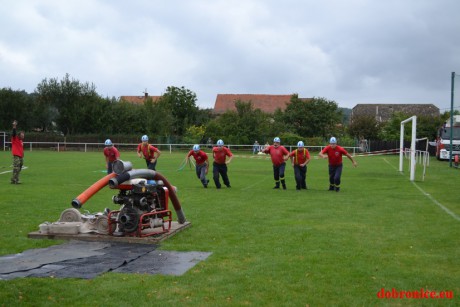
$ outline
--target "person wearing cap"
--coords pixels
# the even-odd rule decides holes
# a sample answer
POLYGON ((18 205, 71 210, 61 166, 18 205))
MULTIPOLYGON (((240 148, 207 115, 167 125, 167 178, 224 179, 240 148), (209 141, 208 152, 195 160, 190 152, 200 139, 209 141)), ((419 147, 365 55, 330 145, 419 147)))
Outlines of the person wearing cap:
POLYGON ((161 154, 160 150, 152 145, 148 143, 149 139, 147 135, 144 135, 140 138, 142 142, 138 145, 137 149, 137 153, 139 157, 139 158, 143 158, 146 160, 146 164, 148 169, 155 170, 156 168, 157 160, 161 154))
POLYGON ((190 163, 189 159, 192 155, 195 160, 195 165, 196 175, 203 185, 204 188, 207 188, 209 182, 210 181, 206 179, 206 176, 208 172, 209 163, 207 154, 202 150, 200 149, 200 145, 196 144, 193 147, 186 156, 186 163, 190 163))
POLYGON ((296 184, 296 190, 307 189, 306 181, 307 165, 310 161, 310 155, 308 149, 304 145, 304 141, 300 141, 296 144, 298 148, 292 151, 289 155, 294 171, 295 178, 296 184))
POLYGON ((341 177, 343 166, 342 160, 342 156, 345 155, 352 163, 355 168, 357 165, 357 163, 349 153, 341 146, 337 145, 337 141, 335 137, 331 137, 329 143, 319 154, 320 157, 325 159, 328 158, 329 166, 329 181, 330 185, 329 187, 329 191, 333 191, 340 192, 341 177))
POLYGON ((11 146, 13 158, 13 171, 11 179, 11 184, 20 184, 19 177, 21 171, 23 166, 24 150, 23 145, 24 135, 25 137, 24 131, 17 132, 16 130, 18 122, 15 119, 12 124, 11 146))
POLYGON ((227 164, 229 164, 233 158, 233 154, 231 153, 230 149, 224 146, 223 140, 219 139, 216 145, 212 150, 213 154, 213 179, 215 183, 217 189, 221 188, 220 178, 219 175, 222 176, 222 179, 225 185, 229 188, 231 187, 230 182, 228 176, 228 171, 227 164))
POLYGON ((263 152, 270 155, 273 166, 274 177, 275 183, 274 189, 280 189, 280 183, 281 181, 282 188, 286 191, 285 174, 285 168, 286 162, 289 158, 289 151, 285 147, 280 145, 281 141, 279 137, 275 137, 273 141, 273 145, 266 147, 263 152))
POLYGON ((115 147, 110 139, 107 139, 104 144, 105 144, 105 149, 104 147, 103 153, 105 157, 107 171, 107 175, 113 172, 113 163, 120 158, 120 154, 117 148, 115 147))

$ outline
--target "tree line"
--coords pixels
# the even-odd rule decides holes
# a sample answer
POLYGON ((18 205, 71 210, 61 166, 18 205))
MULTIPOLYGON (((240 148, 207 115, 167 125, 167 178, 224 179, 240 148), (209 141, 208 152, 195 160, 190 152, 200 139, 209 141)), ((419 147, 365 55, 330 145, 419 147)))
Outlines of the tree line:
MULTIPOLYGON (((23 131, 38 131, 43 134, 55 133, 67 137, 82 135, 97 135, 100 141, 119 135, 131 135, 137 137, 146 133, 156 143, 205 143, 207 139, 223 139, 229 144, 252 144, 256 139, 260 143, 271 142, 274 136, 280 136, 285 144, 295 144, 299 140, 309 140, 309 145, 322 145, 329 137, 333 135, 349 142, 359 138, 387 140, 399 140, 400 121, 411 115, 396 113, 388 123, 379 123, 373 116, 356 118, 350 124, 344 119, 344 113, 335 101, 316 97, 305 103, 297 94, 293 94, 285 110, 279 109, 272 114, 265 113, 258 109, 254 109, 251 101, 239 101, 235 103, 236 111, 228 111, 218 117, 209 109, 200 109, 196 104, 197 98, 194 92, 183 87, 169 86, 158 100, 154 101, 148 96, 143 105, 138 105, 113 97, 103 97, 97 93, 95 84, 77 81, 67 74, 60 80, 54 78, 41 80, 33 93, 7 88, 0 89, 0 130, 10 131, 12 119, 18 120, 23 131)), ((418 122, 418 134, 434 139, 438 127, 449 115, 444 113, 440 118, 421 117, 418 122)), ((118 142, 127 140, 114 140, 118 142)))

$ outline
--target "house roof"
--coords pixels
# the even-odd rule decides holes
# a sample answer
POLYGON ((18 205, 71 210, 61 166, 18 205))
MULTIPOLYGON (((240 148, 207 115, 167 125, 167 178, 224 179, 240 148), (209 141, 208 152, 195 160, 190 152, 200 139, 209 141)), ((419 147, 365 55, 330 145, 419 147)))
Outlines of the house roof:
POLYGON ((424 116, 429 116, 436 117, 440 115, 439 108, 432 104, 357 104, 352 110, 351 118, 359 116, 375 116, 378 122, 385 122, 389 120, 394 112, 400 112, 405 113, 409 115, 424 116))
POLYGON ((264 112, 269 113, 274 113, 276 109, 280 108, 281 110, 285 110, 287 105, 290 101, 292 95, 277 95, 255 94, 218 94, 216 98, 214 109, 214 114, 221 114, 229 110, 236 111, 235 102, 239 101, 246 102, 251 102, 254 109, 259 109, 264 112))
POLYGON ((142 105, 144 104, 146 99, 151 98, 153 102, 156 102, 162 96, 150 96, 147 94, 143 96, 121 96, 120 99, 121 100, 134 104, 138 105, 142 105))

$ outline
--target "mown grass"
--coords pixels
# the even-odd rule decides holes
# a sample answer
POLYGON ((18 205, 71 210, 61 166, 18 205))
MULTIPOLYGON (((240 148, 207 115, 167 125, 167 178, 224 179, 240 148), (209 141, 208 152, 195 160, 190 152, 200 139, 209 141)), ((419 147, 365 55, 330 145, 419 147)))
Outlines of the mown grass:
MULTIPOLYGON (((287 167, 288 191, 274 190, 270 160, 240 154, 228 165, 232 188, 217 190, 211 182, 209 189, 204 189, 190 168, 177 171, 186 154, 163 152, 156 168, 175 186, 186 216, 193 226, 160 244, 163 250, 212 252, 211 256, 181 276, 108 273, 91 280, 42 278, 21 278, 0 282, 0 305, 5 306, 27 305, 96 306, 145 306, 168 305, 213 306, 307 306, 432 305, 458 305, 460 290, 460 222, 456 217, 460 216, 459 170, 449 168, 447 163, 432 160, 425 179, 421 181, 421 167, 417 168, 416 184, 410 182, 407 174, 397 172, 399 160, 396 156, 357 157, 359 168, 352 168, 350 161, 345 160, 341 193, 328 192, 327 161, 315 159, 309 165, 307 179, 309 190, 296 192, 292 167, 287 167), (377 294, 382 288, 409 291, 424 289, 437 291, 452 290, 455 299, 378 299, 377 294), (445 212, 433 199, 453 213, 454 217, 445 212)), ((29 239, 27 235, 45 221, 56 221, 63 210, 70 207, 71 200, 104 175, 103 153, 39 152, 26 152, 25 165, 29 167, 21 175, 22 185, 9 185, 10 173, 0 175, 0 211, 3 217, 0 256, 61 243, 61 241, 29 239)), ((81 208, 95 213, 107 207, 116 208, 110 199, 116 192, 105 187, 81 208)), ((144 162, 133 153, 122 152, 122 159, 133 162, 135 168, 145 168, 144 162)), ((9 169, 11 161, 10 153, 0 152, 0 173, 9 169)))

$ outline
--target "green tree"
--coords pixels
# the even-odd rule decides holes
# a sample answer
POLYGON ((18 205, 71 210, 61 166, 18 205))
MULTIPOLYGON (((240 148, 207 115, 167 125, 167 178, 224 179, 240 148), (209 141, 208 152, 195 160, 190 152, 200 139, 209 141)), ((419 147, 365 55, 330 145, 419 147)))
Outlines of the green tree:
POLYGON ((205 135, 206 129, 204 126, 198 126, 192 125, 187 128, 183 140, 186 143, 202 143, 201 141, 205 135))
POLYGON ((42 80, 38 85, 36 90, 40 104, 55 107, 58 113, 57 120, 57 124, 59 128, 65 135, 88 131, 86 127, 94 118, 88 118, 88 115, 92 115, 93 107, 99 100, 95 85, 87 83, 80 83, 80 81, 71 78, 67 73, 64 78, 60 81, 55 78, 47 79, 42 80))
POLYGON ((291 101, 287 106, 284 112, 284 122, 290 132, 306 137, 311 137, 318 136, 327 137, 337 132, 342 120, 342 114, 338 107, 337 103, 323 98, 313 98, 312 100, 306 101, 298 98, 297 93, 291 96, 291 101))
POLYGON ((198 107, 196 106, 196 102, 197 98, 195 93, 183 87, 177 88, 179 87, 169 86, 166 91, 159 100, 158 103, 165 105, 168 110, 172 113, 174 120, 172 133, 176 135, 183 135, 186 128, 190 125, 195 124, 196 117, 198 112, 198 107))
POLYGON ((366 139, 373 139, 373 140, 377 139, 380 132, 380 124, 376 120, 375 116, 358 116, 353 118, 353 120, 348 128, 348 133, 353 137, 359 139, 362 137, 366 139))
POLYGON ((147 134, 160 136, 169 137, 174 129, 175 120, 170 108, 168 104, 164 103, 164 101, 153 102, 152 98, 148 98, 143 107, 144 110, 143 114, 145 115, 143 120, 145 121, 143 125, 147 134))
POLYGON ((111 129, 107 132, 111 132, 115 134, 132 133, 140 134, 149 132, 145 126, 146 118, 145 112, 142 112, 142 107, 124 101, 112 103, 109 114, 107 116, 107 123, 110 123, 111 129))
POLYGON ((0 125, 2 130, 6 130, 7 131, 11 130, 13 120, 17 120, 19 123, 18 127, 22 130, 30 130, 33 126, 34 122, 31 116, 31 112, 34 108, 34 101, 33 97, 29 95, 24 91, 15 91, 10 88, 2 88, 0 91, 0 112, 1 120, 0 125))
POLYGON ((436 139, 438 130, 442 125, 443 121, 440 117, 422 116, 418 116, 417 119, 417 138, 421 138, 426 137, 430 140, 432 140, 436 139))
POLYGON ((256 140, 264 140, 269 135, 270 125, 270 119, 269 115, 262 112, 261 110, 253 108, 252 102, 244 102, 239 100, 235 103, 236 111, 227 111, 219 117, 209 122, 206 131, 206 135, 216 139, 223 138, 227 143, 240 144, 252 144, 256 140))

